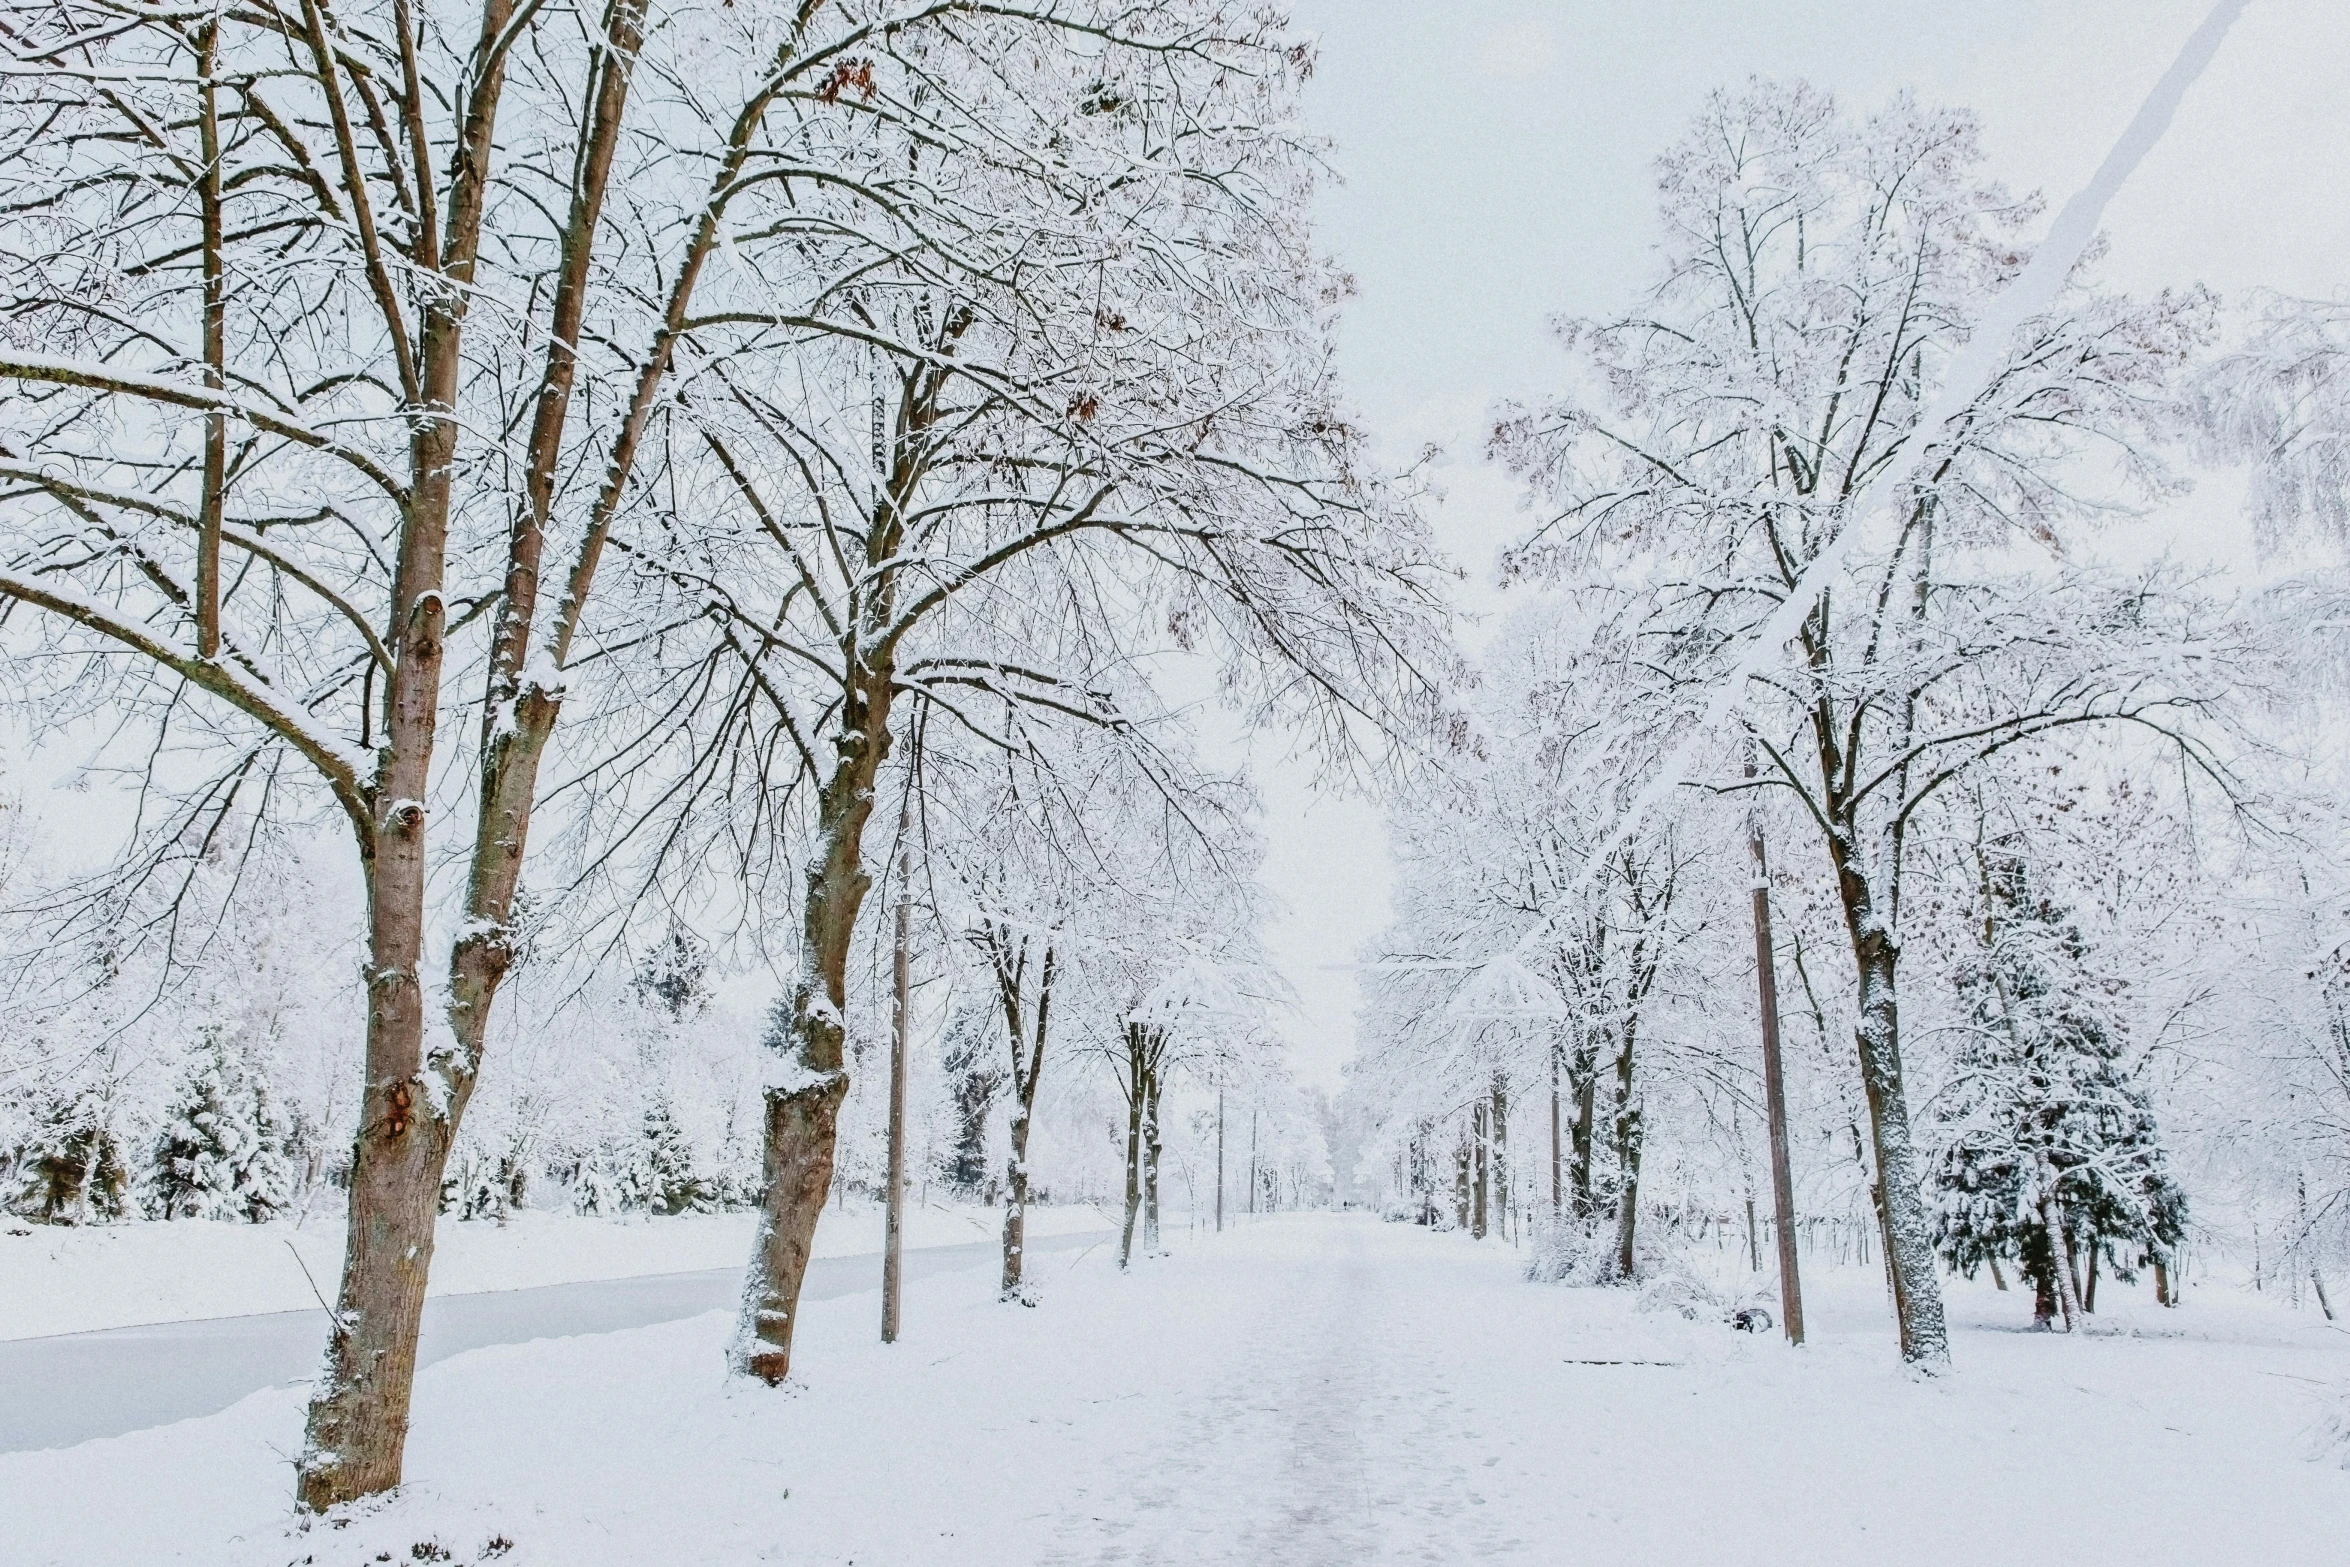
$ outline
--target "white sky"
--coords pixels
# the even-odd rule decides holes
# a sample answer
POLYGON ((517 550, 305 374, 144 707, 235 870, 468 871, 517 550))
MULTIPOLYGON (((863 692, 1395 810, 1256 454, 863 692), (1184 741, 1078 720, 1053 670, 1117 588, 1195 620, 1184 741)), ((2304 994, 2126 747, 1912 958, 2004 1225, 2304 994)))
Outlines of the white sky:
MULTIPOLYGON (((1493 552, 1519 525, 1514 487, 1480 459, 1487 412, 1498 399, 1541 395, 1561 364, 1544 325, 1555 314, 1606 314, 1622 307, 1650 276, 1655 232, 1649 168, 1711 89, 1755 76, 1805 77, 1863 112, 1908 86, 1924 101, 1975 108, 1995 175, 2058 206, 2085 181, 2210 5, 2206 0, 1291 0, 1296 23, 1322 39, 1307 108, 1345 180, 1322 201, 1323 241, 1359 279, 1342 340, 1350 389, 1392 459, 1435 441, 1448 450, 1438 534, 1475 579, 1468 602, 1489 610, 1493 552)), ((2136 289, 2202 280, 2229 298, 2256 284, 2316 295, 2350 290, 2350 5, 2338 0, 2254 0, 2155 151, 2107 211, 2107 282, 2136 289)), ((1377 810, 1321 791, 1304 769, 1260 755, 1271 851, 1265 875, 1288 911, 1271 929, 1272 952, 1300 996, 1297 1064, 1310 1081, 1333 1085, 1352 1050, 1356 984, 1344 967, 1387 920, 1388 868, 1377 810)))

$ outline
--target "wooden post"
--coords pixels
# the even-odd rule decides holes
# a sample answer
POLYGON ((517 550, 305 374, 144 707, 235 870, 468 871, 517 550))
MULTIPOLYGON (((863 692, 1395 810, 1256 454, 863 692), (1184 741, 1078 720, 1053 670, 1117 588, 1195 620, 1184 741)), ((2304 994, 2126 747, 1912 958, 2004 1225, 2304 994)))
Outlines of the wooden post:
POLYGON ((1258 1166, 1258 1131, 1259 1111, 1252 1107, 1251 1144, 1249 1166, 1250 1175, 1248 1211, 1253 1215, 1257 1212, 1260 1180, 1258 1166))
POLYGON ((1216 1175, 1216 1231, 1220 1234, 1224 1226, 1225 1182, 1225 1088, 1219 1083, 1217 1106, 1216 1175))
POLYGON ((1563 1197, 1562 1176, 1561 1107, 1559 1089, 1559 1043, 1554 1039, 1550 1052, 1550 1204, 1553 1217, 1557 1217, 1561 1211, 1563 1197))
POLYGON ((881 1341, 894 1344, 899 1334, 902 1278, 903 1205, 905 1181, 905 1124, 907 1091, 910 982, 911 869, 910 796, 900 820, 899 895, 895 912, 893 971, 893 1025, 887 1139, 887 1181, 881 1341))
MULTIPOLYGON (((1805 1336, 1796 1242, 1796 1228, 1786 1116, 1765 839, 1759 809, 1750 801, 1747 818, 1749 846, 1753 864, 1752 905, 1756 948, 1764 1083, 1771 1158, 1776 1240, 1779 1261, 1783 1326, 1790 1344, 1802 1345, 1805 1336)), ((1750 780, 1758 770, 1750 747, 1744 768, 1750 780)))

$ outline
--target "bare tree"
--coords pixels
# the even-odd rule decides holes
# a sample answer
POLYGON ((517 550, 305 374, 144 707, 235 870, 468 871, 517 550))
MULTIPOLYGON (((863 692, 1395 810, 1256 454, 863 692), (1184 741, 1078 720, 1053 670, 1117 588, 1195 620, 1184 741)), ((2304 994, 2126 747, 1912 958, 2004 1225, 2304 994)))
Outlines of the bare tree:
MULTIPOLYGON (((757 312, 789 356, 734 362, 681 395, 665 448, 674 484, 694 499, 698 533, 642 562, 636 636, 660 653, 663 689, 695 693, 638 733, 640 766, 598 801, 615 820, 653 821, 672 864, 712 837, 731 839, 756 882, 797 875, 767 906, 791 907, 796 1045, 768 1087, 769 1200, 736 1355, 739 1368, 772 1382, 785 1377, 806 1249, 830 1174, 845 1076, 841 1016, 847 960, 867 886, 864 839, 895 716, 908 703, 1011 755, 1034 723, 1126 726, 1116 692, 1143 653, 1191 647, 1222 658, 1234 700, 1295 714, 1334 755, 1423 699, 1434 564, 1407 498, 1375 482, 1333 398, 1326 313, 1338 290, 1311 252, 1302 220, 1313 150, 1281 127, 1306 58, 1269 22, 1197 0, 1106 9, 1082 56, 1021 46, 991 17, 942 35, 905 31, 874 41, 872 91, 858 78, 856 133, 879 169, 914 168, 924 222, 872 214, 859 195, 773 184, 770 227, 830 281, 787 311, 757 312), (986 144, 997 154, 967 164, 939 158, 938 148, 986 144), (776 846, 813 844, 789 873, 776 846)), ((1001 956, 1024 985, 1023 1030, 1036 1026, 1048 941, 1023 929, 1001 956)))

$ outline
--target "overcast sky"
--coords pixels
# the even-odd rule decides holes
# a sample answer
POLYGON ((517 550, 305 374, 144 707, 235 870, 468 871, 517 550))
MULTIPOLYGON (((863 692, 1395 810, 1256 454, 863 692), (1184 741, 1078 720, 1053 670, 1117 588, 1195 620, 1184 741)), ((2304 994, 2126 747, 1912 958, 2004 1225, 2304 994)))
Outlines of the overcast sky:
MULTIPOLYGON (((2205 0, 1292 0, 1293 16, 1322 46, 1307 106, 1344 179, 1321 202, 1323 240, 1360 282, 1342 337, 1350 391, 1392 459, 1433 441, 1447 448, 1439 537, 1472 574, 1471 607, 1507 606, 1490 584, 1493 553, 1519 523, 1513 486, 1481 461, 1481 431, 1496 400, 1540 395, 1562 365, 1544 325, 1552 316, 1620 310, 1652 274, 1656 236, 1650 166, 1710 90, 1755 76, 1807 78, 1862 112, 1907 87, 1925 102, 1969 106, 1981 115, 1994 174, 2018 190, 2040 190, 2054 210, 2084 182, 2210 6, 2205 0)), ((2350 290, 2350 8, 2344 0, 2254 0, 2159 145, 2107 211, 2106 282, 2136 290, 2201 280, 2229 299, 2258 284, 2311 295, 2350 290)), ((1387 919, 1387 866, 1377 810, 1322 793, 1302 769, 1259 755, 1272 846, 1266 877, 1287 911, 1271 931, 1275 956, 1300 995, 1299 1068, 1332 1087, 1353 1049, 1354 979, 1344 968, 1387 919)))

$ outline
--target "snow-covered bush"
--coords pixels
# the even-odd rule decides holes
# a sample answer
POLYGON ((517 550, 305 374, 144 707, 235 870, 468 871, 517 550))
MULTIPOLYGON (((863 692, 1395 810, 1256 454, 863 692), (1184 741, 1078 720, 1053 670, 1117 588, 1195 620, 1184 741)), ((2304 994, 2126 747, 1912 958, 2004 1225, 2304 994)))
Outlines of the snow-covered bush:
POLYGON ((146 1206, 158 1218, 242 1219, 259 1223, 289 1208, 295 1197, 296 1173, 287 1155, 289 1129, 260 1073, 224 1027, 211 1026, 191 1056, 153 1151, 146 1206))
POLYGON ((27 1119, 24 1136, 10 1151, 7 1164, 9 1208, 24 1217, 55 1225, 100 1222, 124 1217, 131 1183, 118 1136, 109 1121, 106 1101, 86 1092, 42 1097, 27 1119))

